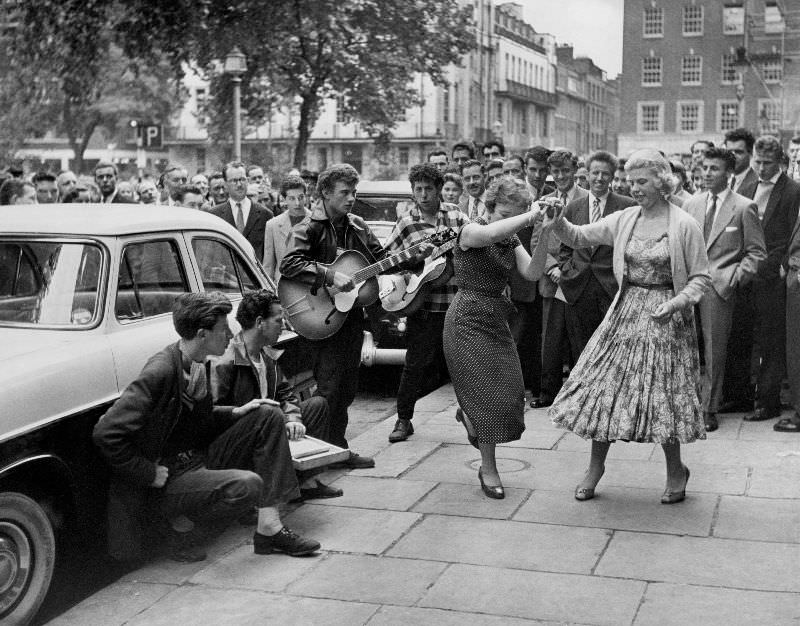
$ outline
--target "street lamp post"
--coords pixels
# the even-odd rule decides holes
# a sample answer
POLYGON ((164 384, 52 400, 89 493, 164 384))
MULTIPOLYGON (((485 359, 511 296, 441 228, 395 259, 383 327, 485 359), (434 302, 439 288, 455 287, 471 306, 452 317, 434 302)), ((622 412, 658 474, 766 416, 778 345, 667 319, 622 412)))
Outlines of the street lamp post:
POLYGON ((241 83, 242 77, 247 70, 246 57, 236 45, 225 58, 223 69, 223 73, 231 77, 233 85, 233 127, 234 161, 241 161, 241 83))

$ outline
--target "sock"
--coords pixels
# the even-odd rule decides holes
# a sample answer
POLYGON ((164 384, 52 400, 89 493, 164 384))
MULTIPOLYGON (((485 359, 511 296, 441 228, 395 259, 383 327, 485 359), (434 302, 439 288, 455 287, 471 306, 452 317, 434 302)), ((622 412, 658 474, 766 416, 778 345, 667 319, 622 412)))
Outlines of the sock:
POLYGON ((258 509, 258 515, 257 532, 262 535, 271 536, 277 534, 283 527, 280 517, 279 511, 277 507, 263 507, 258 509))
POLYGON ((189 518, 184 515, 178 515, 178 516, 170 518, 169 521, 171 527, 175 532, 182 533, 188 533, 194 529, 194 523, 189 518))
POLYGON ((317 478, 313 477, 305 480, 304 480, 300 486, 302 488, 315 488, 317 485, 317 478))

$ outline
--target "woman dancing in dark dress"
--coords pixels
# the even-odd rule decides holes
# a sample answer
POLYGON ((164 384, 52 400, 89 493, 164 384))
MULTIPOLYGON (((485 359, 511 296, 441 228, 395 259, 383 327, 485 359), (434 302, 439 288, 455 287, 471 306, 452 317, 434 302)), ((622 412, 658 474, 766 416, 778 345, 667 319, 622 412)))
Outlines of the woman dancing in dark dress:
POLYGON ((603 322, 594 333, 549 410, 554 423, 592 441, 591 460, 583 480, 574 491, 576 500, 590 500, 605 469, 605 460, 611 443, 617 440, 661 443, 666 458, 667 480, 661 503, 670 504, 683 501, 690 470, 681 463, 680 444, 706 438, 699 392, 700 384, 698 350, 692 309, 711 282, 702 232, 693 218, 665 199, 671 190, 669 163, 655 150, 641 150, 630 156, 625 167, 637 205, 614 213, 588 225, 576 226, 566 221, 559 210, 554 219, 544 217, 543 232, 553 229, 557 237, 573 248, 613 244, 613 270, 620 289, 603 322))
POLYGON ((495 444, 518 440, 524 430, 524 388, 520 363, 508 324, 508 318, 514 307, 503 293, 514 267, 528 280, 537 280, 532 268, 543 263, 534 263, 514 233, 541 216, 537 212, 528 212, 531 198, 523 181, 504 178, 495 182, 486 193, 485 203, 489 220, 479 218, 461 228, 453 259, 458 292, 446 315, 443 339, 445 356, 460 408, 456 417, 466 426, 470 441, 481 451, 482 465, 478 473, 482 489, 488 497, 499 499, 505 496, 496 465, 495 444))

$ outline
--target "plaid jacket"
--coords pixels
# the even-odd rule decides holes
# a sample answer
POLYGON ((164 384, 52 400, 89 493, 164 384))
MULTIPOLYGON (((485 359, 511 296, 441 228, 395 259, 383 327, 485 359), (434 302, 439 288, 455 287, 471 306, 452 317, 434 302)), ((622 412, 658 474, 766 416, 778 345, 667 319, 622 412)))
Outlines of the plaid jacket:
MULTIPOLYGON (((416 205, 397 221, 385 245, 386 249, 391 253, 395 253, 412 245, 429 235, 450 228, 458 232, 462 226, 471 221, 456 205, 442 202, 436 216, 436 226, 432 225, 423 219, 420 209, 416 205)), ((448 283, 440 287, 432 288, 426 296, 423 305, 423 310, 434 312, 445 312, 452 301, 457 289, 455 282, 452 278, 448 283)))

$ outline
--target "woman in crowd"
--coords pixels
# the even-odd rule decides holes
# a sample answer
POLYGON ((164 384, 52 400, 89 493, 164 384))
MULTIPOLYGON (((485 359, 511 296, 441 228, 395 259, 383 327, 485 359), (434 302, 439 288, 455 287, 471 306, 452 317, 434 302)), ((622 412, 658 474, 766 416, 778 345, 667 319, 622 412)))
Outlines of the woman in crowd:
POLYGON ((444 182, 441 193, 442 199, 445 202, 458 205, 460 199, 463 192, 463 182, 460 175, 453 173, 446 173, 444 176, 444 182))
POLYGON ((605 459, 612 441, 661 443, 666 459, 667 482, 661 502, 667 504, 683 501, 690 470, 681 463, 680 444, 706 438, 699 392, 699 357, 692 309, 711 282, 702 232, 693 218, 666 200, 673 182, 669 163, 655 150, 639 150, 625 163, 633 198, 640 204, 611 214, 590 225, 574 226, 565 220, 560 209, 553 218, 544 217, 544 230, 552 227, 557 237, 573 249, 605 244, 614 246, 613 269, 620 288, 602 324, 591 338, 549 411, 554 423, 592 441, 591 458, 586 474, 574 492, 577 500, 590 500, 605 469, 605 459))
POLYGON ((522 371, 507 320, 514 307, 503 292, 515 267, 526 279, 537 280, 532 268, 544 265, 544 259, 533 261, 514 234, 538 216, 537 212, 527 213, 531 200, 524 181, 500 177, 486 192, 485 202, 489 221, 480 218, 461 227, 453 261, 458 291, 446 314, 443 339, 445 356, 460 408, 456 417, 466 428, 470 442, 481 451, 482 465, 478 472, 482 489, 488 497, 499 499, 505 496, 496 465, 495 445, 519 439, 524 429, 523 413, 525 400, 522 371))

